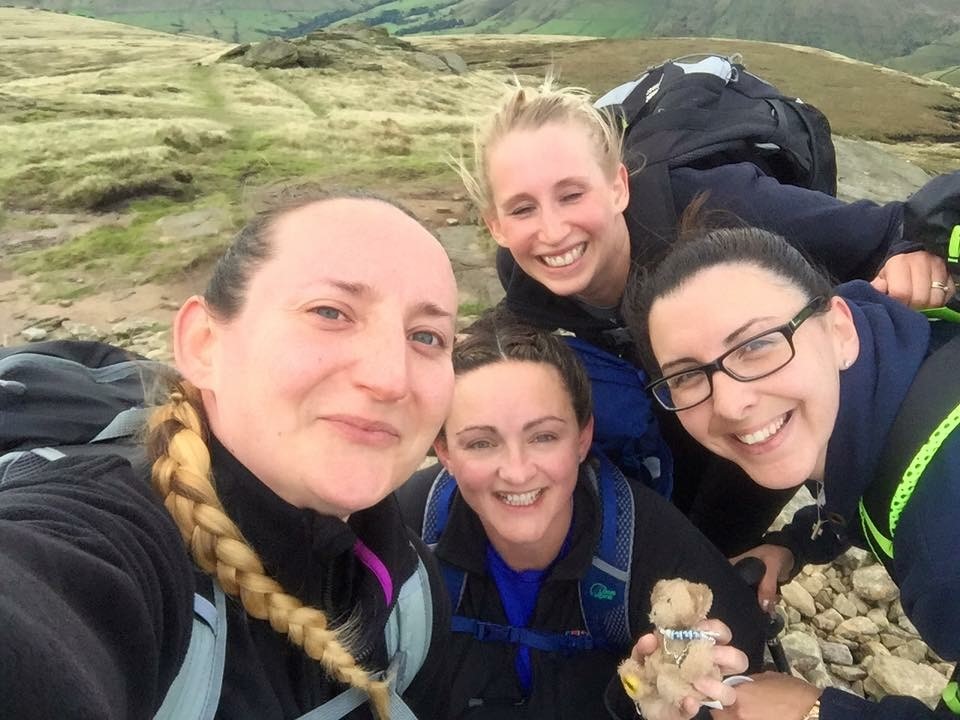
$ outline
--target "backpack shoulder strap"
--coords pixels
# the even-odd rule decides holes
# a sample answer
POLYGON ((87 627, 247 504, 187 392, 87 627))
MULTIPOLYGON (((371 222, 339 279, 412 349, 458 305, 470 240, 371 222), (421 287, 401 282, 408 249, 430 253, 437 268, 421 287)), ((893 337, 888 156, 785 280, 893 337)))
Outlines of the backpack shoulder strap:
POLYGON ((957 360, 960 356, 960 333, 925 359, 900 408, 889 433, 876 475, 860 500, 858 509, 863 533, 872 551, 892 575, 893 565, 893 539, 899 519, 925 469, 948 436, 960 425, 960 375, 957 371, 957 360))
MULTIPOLYGON (((432 637, 433 615, 432 597, 427 569, 419 556, 416 570, 401 586, 395 605, 389 616, 385 630, 386 651, 391 663, 384 674, 390 681, 390 720, 416 720, 416 717, 403 700, 401 694, 407 689, 422 666, 428 652, 432 637)), ((351 687, 318 707, 301 716, 298 720, 339 720, 367 701, 367 695, 356 688, 351 687)))
POLYGON ((600 467, 599 473, 594 476, 602 514, 600 538, 589 569, 580 582, 581 606, 585 625, 598 646, 619 649, 629 648, 632 641, 632 634, 629 621, 629 592, 633 550, 635 511, 633 493, 626 478, 602 453, 594 451, 600 467))
POLYGON ((197 570, 198 589, 194 596, 194 617, 188 649, 180 669, 153 720, 213 720, 219 703, 225 664, 227 631, 226 600, 223 590, 213 579, 197 570))
MULTIPOLYGON (((420 538, 432 549, 437 545, 446 527, 457 488, 455 478, 445 469, 441 469, 434 481, 428 494, 423 517, 423 525, 420 538)), ((459 606, 466 584, 466 572, 437 558, 454 613, 459 606)))

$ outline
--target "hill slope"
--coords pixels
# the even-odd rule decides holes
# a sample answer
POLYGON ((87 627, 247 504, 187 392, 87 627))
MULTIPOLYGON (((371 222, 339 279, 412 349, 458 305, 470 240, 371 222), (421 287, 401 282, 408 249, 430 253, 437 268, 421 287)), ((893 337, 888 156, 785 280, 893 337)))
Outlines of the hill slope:
POLYGON ((118 0, 40 0, 31 6, 66 11, 173 32, 199 33, 237 43, 274 34, 298 35, 333 23, 362 21, 386 25, 401 33, 438 31, 561 34, 609 37, 666 36, 733 37, 800 44, 823 48, 875 62, 898 58, 898 68, 922 73, 924 64, 935 63, 931 70, 960 64, 960 9, 955 0, 920 0, 908 3, 897 0, 625 0, 299 0, 224 0, 194 0, 190 2, 139 0, 130 4, 118 0))

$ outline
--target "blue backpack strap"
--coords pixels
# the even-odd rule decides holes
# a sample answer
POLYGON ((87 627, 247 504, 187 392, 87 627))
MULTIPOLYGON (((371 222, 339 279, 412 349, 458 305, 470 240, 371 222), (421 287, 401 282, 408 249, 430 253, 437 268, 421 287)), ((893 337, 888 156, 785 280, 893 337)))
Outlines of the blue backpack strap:
MULTIPOLYGON (((430 488, 426 501, 421 538, 432 549, 436 546, 448 522, 449 514, 457 488, 455 478, 445 469, 441 469, 430 488)), ((453 612, 458 608, 465 588, 466 580, 465 572, 437 558, 438 562, 451 602, 453 612)))
POLYGON ((547 652, 572 652, 593 649, 596 645, 589 633, 582 631, 571 631, 554 633, 482 621, 462 616, 453 616, 450 629, 454 632, 470 634, 480 641, 506 643, 521 645, 547 652))
MULTIPOLYGON (((223 591, 215 581, 207 577, 206 581, 212 596, 212 601, 199 592, 194 594, 194 617, 188 650, 178 673, 168 690, 163 702, 153 720, 213 720, 219 703, 225 662, 227 631, 226 600, 223 591)), ((205 581, 198 572, 198 582, 205 581)))
POLYGON ((598 545, 588 571, 580 582, 581 606, 585 625, 598 647, 622 650, 629 648, 633 639, 629 621, 629 592, 633 550, 635 511, 633 494, 625 477, 602 453, 594 450, 594 457, 599 461, 600 473, 595 477, 601 510, 601 530, 598 545))
MULTIPOLYGON (((417 569, 401 586, 396 602, 385 627, 386 654, 391 658, 389 666, 383 675, 390 680, 390 720, 416 720, 416 717, 400 696, 409 686, 424 662, 431 642, 433 621, 433 609, 428 572, 422 560, 418 555, 417 569)), ((301 716, 298 720, 339 720, 367 701, 367 694, 352 686, 318 707, 301 716)))

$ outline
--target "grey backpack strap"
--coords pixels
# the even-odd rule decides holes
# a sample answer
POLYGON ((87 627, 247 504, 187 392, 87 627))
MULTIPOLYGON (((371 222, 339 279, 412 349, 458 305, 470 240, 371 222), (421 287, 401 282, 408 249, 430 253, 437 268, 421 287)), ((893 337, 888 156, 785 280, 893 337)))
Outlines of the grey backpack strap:
POLYGON ((161 706, 155 715, 153 720, 213 720, 219 703, 225 662, 227 631, 226 600, 223 590, 213 581, 214 604, 198 593, 194 595, 194 617, 189 646, 180 670, 170 687, 161 706))
MULTIPOLYGON (((401 585, 396 604, 390 614, 384 631, 387 654, 392 660, 384 675, 390 681, 390 720, 418 720, 400 696, 409 686, 424 662, 431 642, 433 619, 432 599, 427 569, 418 554, 417 570, 401 585)), ((351 687, 320 706, 301 716, 298 720, 339 720, 368 700, 363 691, 351 687)))
POLYGON ((132 407, 120 412, 95 436, 88 442, 95 443, 130 437, 136 435, 145 425, 154 408, 144 407, 132 407))

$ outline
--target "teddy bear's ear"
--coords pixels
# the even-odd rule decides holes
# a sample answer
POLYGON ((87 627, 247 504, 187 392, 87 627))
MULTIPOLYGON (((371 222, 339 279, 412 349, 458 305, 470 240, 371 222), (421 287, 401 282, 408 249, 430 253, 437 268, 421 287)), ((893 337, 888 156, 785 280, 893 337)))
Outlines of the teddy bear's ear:
POLYGON ((697 617, 705 619, 712 605, 713 596, 711 590, 707 585, 700 583, 692 583, 690 587, 690 594, 695 606, 697 617))

